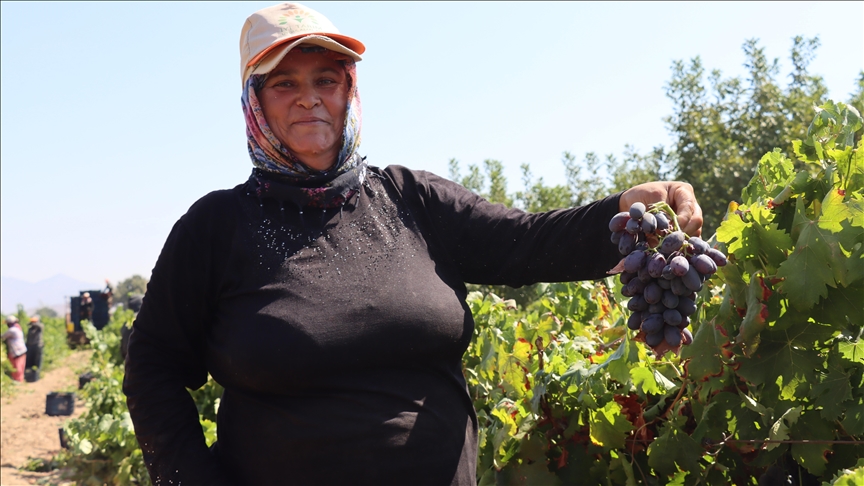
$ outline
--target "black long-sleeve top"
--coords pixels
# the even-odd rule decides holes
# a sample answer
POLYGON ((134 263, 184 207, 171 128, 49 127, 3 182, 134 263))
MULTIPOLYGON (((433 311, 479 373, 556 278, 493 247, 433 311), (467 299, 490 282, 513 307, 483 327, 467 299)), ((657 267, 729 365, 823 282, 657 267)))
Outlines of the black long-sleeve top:
POLYGON ((129 343, 124 389, 137 435, 154 484, 442 484, 475 485, 477 422, 460 366, 473 332, 473 319, 466 302, 465 282, 519 286, 534 283, 602 278, 620 257, 607 237, 607 223, 618 210, 618 194, 583 207, 531 214, 486 201, 461 186, 429 173, 393 166, 383 169, 371 167, 359 194, 341 209, 299 209, 283 202, 258 198, 247 183, 203 196, 174 226, 156 264, 129 343), (185 387, 198 388, 206 381, 208 372, 225 388, 218 413, 218 442, 208 451, 194 404, 185 387))

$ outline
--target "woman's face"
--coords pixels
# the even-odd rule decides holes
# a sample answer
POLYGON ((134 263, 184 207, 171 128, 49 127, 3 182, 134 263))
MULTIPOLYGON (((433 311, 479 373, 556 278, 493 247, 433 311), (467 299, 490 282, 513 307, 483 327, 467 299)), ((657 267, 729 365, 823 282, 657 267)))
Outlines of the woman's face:
POLYGON ((296 47, 287 54, 268 76, 263 86, 257 93, 265 118, 273 134, 309 168, 320 171, 326 170, 333 166, 340 150, 347 107, 349 82, 345 70, 340 63, 319 52, 303 53, 296 47))

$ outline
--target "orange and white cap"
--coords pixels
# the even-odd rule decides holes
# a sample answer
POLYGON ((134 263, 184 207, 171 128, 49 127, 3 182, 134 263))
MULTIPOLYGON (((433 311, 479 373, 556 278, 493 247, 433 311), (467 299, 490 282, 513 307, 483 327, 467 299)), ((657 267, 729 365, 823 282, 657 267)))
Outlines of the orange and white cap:
POLYGON ((323 15, 298 3, 283 3, 257 11, 248 17, 242 29, 240 40, 241 70, 241 79, 244 86, 248 78, 253 74, 270 73, 290 50, 300 44, 313 44, 344 54, 359 62, 363 58, 359 55, 365 52, 365 46, 356 39, 340 34, 337 28, 323 15))

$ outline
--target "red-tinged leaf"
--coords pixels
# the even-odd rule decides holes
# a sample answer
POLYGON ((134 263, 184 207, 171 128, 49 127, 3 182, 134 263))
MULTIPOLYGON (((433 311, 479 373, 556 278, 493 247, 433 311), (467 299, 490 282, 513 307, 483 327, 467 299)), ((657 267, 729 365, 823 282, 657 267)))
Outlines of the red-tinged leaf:
POLYGON ((747 302, 747 311, 740 326, 738 335, 735 340, 736 344, 740 345, 746 355, 751 355, 758 347, 760 339, 760 333, 766 328, 767 306, 760 300, 763 294, 763 289, 761 283, 761 279, 755 276, 751 280, 748 291, 747 302))
POLYGON ((766 301, 770 298, 773 293, 773 291, 766 285, 765 280, 762 276, 757 277, 762 288, 762 295, 760 300, 766 301))
POLYGON ((616 266, 611 269, 607 271, 607 274, 612 275, 619 274, 623 272, 624 272, 624 258, 622 258, 616 266))

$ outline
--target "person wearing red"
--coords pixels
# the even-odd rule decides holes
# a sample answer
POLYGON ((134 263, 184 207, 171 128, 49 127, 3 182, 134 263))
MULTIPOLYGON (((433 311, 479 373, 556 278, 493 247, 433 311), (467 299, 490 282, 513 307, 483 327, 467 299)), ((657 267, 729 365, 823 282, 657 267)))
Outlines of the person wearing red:
POLYGON ((26 363, 27 348, 25 344, 23 332, 16 316, 11 315, 7 317, 6 322, 9 329, 5 332, 0 337, 6 344, 7 348, 7 355, 15 371, 11 375, 12 379, 20 382, 24 382, 24 371, 26 363))

